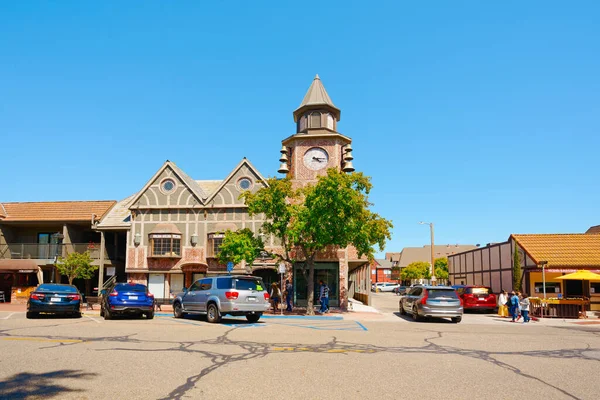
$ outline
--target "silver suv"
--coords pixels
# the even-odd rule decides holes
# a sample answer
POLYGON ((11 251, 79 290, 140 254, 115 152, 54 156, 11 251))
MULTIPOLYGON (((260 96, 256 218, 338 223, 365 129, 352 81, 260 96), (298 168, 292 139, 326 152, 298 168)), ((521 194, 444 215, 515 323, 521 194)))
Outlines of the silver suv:
POLYGON ((457 323, 462 320, 463 310, 463 304, 453 287, 443 286, 415 286, 406 294, 401 297, 399 303, 399 311, 401 315, 408 313, 412 314, 413 319, 417 321, 424 317, 430 317, 451 318, 452 322, 457 323))
POLYGON ((269 296, 261 278, 253 276, 237 275, 229 276, 223 276, 202 278, 194 283, 186 290, 175 297, 173 304, 173 310, 175 318, 181 318, 188 314, 206 314, 208 322, 215 323, 219 322, 223 315, 240 316, 245 316, 249 322, 257 322, 265 311, 270 309, 269 296))

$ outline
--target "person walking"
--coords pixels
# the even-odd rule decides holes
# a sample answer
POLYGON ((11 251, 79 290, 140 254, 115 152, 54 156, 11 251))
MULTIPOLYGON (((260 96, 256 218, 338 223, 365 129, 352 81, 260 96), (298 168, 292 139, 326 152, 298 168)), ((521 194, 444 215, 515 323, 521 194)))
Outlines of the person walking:
POLYGON ((279 288, 277 283, 273 282, 271 286, 271 291, 270 295, 273 307, 273 312, 276 313, 277 311, 278 305, 280 301, 281 297, 281 292, 279 288))
POLYGON ((511 292, 510 303, 510 313, 512 317, 512 321, 510 322, 515 322, 518 317, 519 305, 519 299, 515 292, 513 291, 511 292))
POLYGON ((525 293, 522 294, 522 299, 520 300, 521 312, 523 319, 523 323, 528 323, 530 320, 529 314, 530 308, 530 301, 528 295, 525 293))
POLYGON ((320 280, 320 292, 319 297, 321 304, 320 311, 321 315, 329 311, 329 288, 326 283, 325 284, 323 280, 320 280))
POLYGON ((508 300, 507 292, 503 289, 498 297, 498 303, 497 301, 498 309, 498 315, 503 318, 509 317, 508 316, 508 308, 506 304, 507 304, 508 300))
POLYGON ((522 317, 521 312, 521 303, 520 303, 522 299, 522 295, 521 291, 517 291, 516 294, 516 295, 518 299, 518 304, 517 309, 518 307, 517 313, 518 311, 518 316, 516 320, 517 321, 519 321, 521 318, 522 317))
POLYGON ((293 286, 289 280, 286 280, 285 292, 286 302, 286 311, 291 312, 293 311, 292 303, 293 293, 293 286))

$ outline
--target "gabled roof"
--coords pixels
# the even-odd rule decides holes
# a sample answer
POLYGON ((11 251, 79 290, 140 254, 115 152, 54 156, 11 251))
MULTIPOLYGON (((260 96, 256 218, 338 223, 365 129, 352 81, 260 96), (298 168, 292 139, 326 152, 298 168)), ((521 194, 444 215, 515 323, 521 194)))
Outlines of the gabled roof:
POLYGON ((94 214, 96 220, 101 218, 117 202, 112 200, 110 201, 69 201, 47 202, 25 202, 3 203, 0 209, 5 216, 1 218, 3 222, 37 221, 91 221, 94 214))
POLYGON ((392 268, 392 262, 388 260, 384 259, 375 259, 375 260, 379 266, 377 267, 383 268, 385 269, 392 268))
POLYGON ((581 268, 600 267, 600 235, 594 234, 514 234, 509 237, 514 240, 529 256, 537 265, 542 261, 547 261, 547 268, 581 268))
POLYGON ((100 229, 107 228, 126 228, 131 225, 130 216, 130 212, 129 207, 135 195, 132 195, 118 202, 102 217, 100 221, 96 227, 100 229))
POLYGON ((596 225, 589 228, 586 232, 586 234, 600 234, 600 225, 596 225))
POLYGON ((336 111, 336 117, 339 122, 341 112, 334 104, 330 98, 321 81, 318 74, 317 74, 314 79, 299 107, 294 111, 295 120, 302 109, 309 107, 316 106, 327 106, 336 111))
POLYGON ((265 178, 264 178, 252 164, 249 160, 244 157, 240 162, 224 180, 223 179, 217 188, 214 191, 205 201, 205 203, 209 203, 232 178, 238 171, 242 166, 247 165, 249 169, 250 169, 256 174, 260 181, 267 185, 265 178))
POLYGON ((175 174, 187 187, 196 197, 200 204, 204 204, 204 200, 208 197, 208 194, 201 188, 199 184, 186 174, 174 163, 168 160, 163 164, 163 165, 153 176, 146 184, 134 197, 131 202, 131 205, 135 204, 140 198, 148 189, 152 184, 160 175, 166 168, 171 168, 175 174))
MULTIPOLYGON (((392 261, 398 261, 398 266, 403 268, 414 262, 420 261, 425 262, 431 262, 431 245, 426 245, 422 247, 406 247, 399 253, 386 253, 386 258, 392 261)), ((477 248, 477 246, 475 245, 446 244, 448 245, 434 245, 434 255, 435 259, 445 257, 467 251, 477 248)))
POLYGON ((196 180, 196 182, 209 197, 219 188, 223 181, 221 180, 196 180))

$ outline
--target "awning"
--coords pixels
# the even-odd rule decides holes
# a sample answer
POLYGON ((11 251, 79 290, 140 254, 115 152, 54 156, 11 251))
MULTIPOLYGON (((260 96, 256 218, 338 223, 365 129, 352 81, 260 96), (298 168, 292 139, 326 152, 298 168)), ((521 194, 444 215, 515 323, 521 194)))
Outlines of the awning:
POLYGON ((150 232, 150 234, 181 234, 181 231, 177 228, 175 224, 169 223, 158 223, 150 232))
POLYGON ((0 260, 0 272, 6 272, 29 273, 38 272, 39 268, 37 264, 34 260, 30 259, 15 260, 9 259, 7 260, 0 260))

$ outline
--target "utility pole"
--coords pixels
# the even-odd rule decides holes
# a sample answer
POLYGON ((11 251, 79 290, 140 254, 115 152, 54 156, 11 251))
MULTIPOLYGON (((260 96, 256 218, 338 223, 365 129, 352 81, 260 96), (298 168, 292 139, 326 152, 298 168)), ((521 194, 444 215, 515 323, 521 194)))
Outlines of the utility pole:
POLYGON ((418 224, 425 225, 429 225, 430 229, 431 243, 431 259, 430 270, 431 282, 435 285, 436 280, 435 273, 435 269, 434 264, 435 260, 434 243, 434 222, 428 223, 422 221, 418 224))

